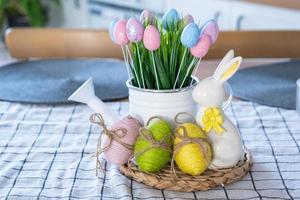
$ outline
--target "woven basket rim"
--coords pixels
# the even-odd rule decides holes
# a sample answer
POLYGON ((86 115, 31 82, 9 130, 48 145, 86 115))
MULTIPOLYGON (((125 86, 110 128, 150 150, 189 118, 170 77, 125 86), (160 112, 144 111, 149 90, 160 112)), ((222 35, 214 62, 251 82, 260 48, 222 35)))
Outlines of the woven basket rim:
POLYGON ((168 166, 156 173, 146 173, 142 172, 135 166, 133 162, 130 162, 128 167, 128 164, 120 166, 120 172, 124 175, 136 181, 158 189, 162 189, 176 191, 187 192, 206 191, 212 189, 216 187, 223 186, 233 183, 239 180, 245 176, 252 167, 253 161, 251 153, 247 150, 245 150, 244 157, 236 166, 229 168, 220 169, 216 170, 210 169, 206 170, 203 174, 196 176, 187 175, 182 172, 177 168, 176 169, 177 178, 174 180, 171 175, 170 166, 168 166))

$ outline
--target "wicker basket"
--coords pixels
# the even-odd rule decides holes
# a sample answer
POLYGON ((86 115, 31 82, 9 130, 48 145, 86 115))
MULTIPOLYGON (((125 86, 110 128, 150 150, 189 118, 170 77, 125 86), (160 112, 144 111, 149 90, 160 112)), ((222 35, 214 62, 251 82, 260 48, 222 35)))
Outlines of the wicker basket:
POLYGON ((138 182, 140 182, 158 189, 165 189, 169 190, 185 192, 202 191, 206 191, 213 188, 230 184, 239 180, 244 176, 245 176, 250 169, 252 165, 252 157, 249 151, 245 152, 244 160, 242 160, 235 166, 231 168, 222 169, 216 170, 207 170, 202 174, 198 176, 191 176, 183 173, 178 169, 176 169, 177 179, 173 180, 171 174, 170 170, 170 166, 168 166, 157 173, 146 173, 139 171, 137 167, 131 162, 127 165, 120 166, 120 170, 125 176, 129 177, 138 182))

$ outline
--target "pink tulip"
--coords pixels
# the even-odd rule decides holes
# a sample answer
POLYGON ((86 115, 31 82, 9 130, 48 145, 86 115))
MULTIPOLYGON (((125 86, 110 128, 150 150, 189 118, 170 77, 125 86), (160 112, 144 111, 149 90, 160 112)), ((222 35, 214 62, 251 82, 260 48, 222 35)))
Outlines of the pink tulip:
POLYGON ((142 40, 144 31, 144 28, 141 22, 134 17, 133 17, 129 19, 126 25, 126 31, 127 37, 130 41, 134 42, 138 42, 142 40))
POLYGON ((211 37, 209 35, 205 34, 201 35, 199 39, 197 44, 193 47, 190 50, 191 54, 196 57, 199 58, 200 58, 204 57, 207 53, 212 43, 211 37))
POLYGON ((156 27, 152 25, 148 25, 145 30, 143 40, 145 48, 149 50, 149 51, 153 51, 157 50, 160 46, 160 34, 156 27))
POLYGON ((126 25, 127 21, 123 19, 122 19, 117 22, 116 23, 114 29, 114 38, 116 43, 123 46, 127 44, 129 41, 126 34, 126 25))

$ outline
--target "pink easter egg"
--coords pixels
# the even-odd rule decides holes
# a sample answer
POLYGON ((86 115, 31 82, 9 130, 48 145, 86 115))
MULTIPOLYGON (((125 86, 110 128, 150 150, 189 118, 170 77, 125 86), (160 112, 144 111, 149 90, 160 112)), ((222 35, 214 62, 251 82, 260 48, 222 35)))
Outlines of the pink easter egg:
MULTIPOLYGON (((121 138, 121 141, 125 143, 133 146, 135 143, 136 139, 139 134, 139 130, 141 126, 137 119, 134 118, 129 115, 124 117, 115 123, 109 128, 112 130, 117 130, 121 128, 127 130, 126 134, 125 136, 121 138)), ((119 165, 127 163, 129 157, 133 154, 133 150, 130 150, 121 144, 114 140, 113 139, 111 147, 109 148, 103 153, 106 160, 110 163, 114 164, 119 165)), ((105 135, 103 142, 102 148, 106 147, 110 142, 110 139, 105 135)), ((121 134, 121 131, 117 133, 121 134)))
POLYGON ((145 30, 144 34, 143 41, 145 48, 146 48, 150 51, 154 51, 160 47, 160 34, 156 27, 152 25, 148 25, 145 30))
POLYGON ((217 22, 213 20, 211 20, 207 22, 202 28, 201 34, 206 34, 210 36, 212 41, 212 43, 213 45, 216 41, 218 37, 219 32, 219 28, 217 22))
POLYGON ((130 41, 134 42, 138 42, 142 40, 144 31, 144 28, 141 22, 134 17, 133 17, 129 19, 126 25, 126 31, 127 37, 130 41))
POLYGON ((212 43, 211 37, 209 35, 203 34, 205 35, 201 35, 199 39, 197 44, 193 47, 190 50, 191 54, 196 57, 200 58, 204 57, 207 53, 212 43))
POLYGON ((126 34, 126 25, 127 21, 123 19, 122 19, 117 22, 116 23, 114 29, 114 34, 115 42, 120 45, 125 45, 129 42, 126 34))

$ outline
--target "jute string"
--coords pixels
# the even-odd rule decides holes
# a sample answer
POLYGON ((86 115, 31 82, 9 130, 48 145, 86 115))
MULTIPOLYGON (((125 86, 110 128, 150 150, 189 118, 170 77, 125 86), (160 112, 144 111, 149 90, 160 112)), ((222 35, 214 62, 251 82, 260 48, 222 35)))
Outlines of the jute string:
POLYGON ((96 124, 97 124, 102 128, 102 132, 99 137, 97 142, 96 155, 95 153, 96 159, 96 174, 98 177, 98 173, 100 169, 103 173, 105 171, 103 167, 101 165, 99 157, 102 153, 108 150, 112 146, 112 142, 115 141, 123 146, 129 150, 133 150, 133 146, 123 142, 122 139, 123 138, 126 136, 127 132, 128 131, 124 128, 121 128, 113 130, 108 129, 105 123, 105 121, 102 115, 97 113, 95 113, 90 116, 90 122, 96 124), (109 141, 108 145, 102 148, 101 145, 102 139, 102 135, 106 135, 108 137, 109 141))

